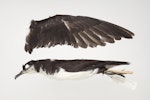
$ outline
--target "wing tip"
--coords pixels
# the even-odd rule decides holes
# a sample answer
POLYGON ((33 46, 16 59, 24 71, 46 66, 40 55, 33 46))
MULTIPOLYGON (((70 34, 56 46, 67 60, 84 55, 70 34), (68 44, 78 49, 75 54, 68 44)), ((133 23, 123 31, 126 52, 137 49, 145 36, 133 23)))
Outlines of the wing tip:
POLYGON ((123 65, 130 65, 130 62, 119 62, 123 65))

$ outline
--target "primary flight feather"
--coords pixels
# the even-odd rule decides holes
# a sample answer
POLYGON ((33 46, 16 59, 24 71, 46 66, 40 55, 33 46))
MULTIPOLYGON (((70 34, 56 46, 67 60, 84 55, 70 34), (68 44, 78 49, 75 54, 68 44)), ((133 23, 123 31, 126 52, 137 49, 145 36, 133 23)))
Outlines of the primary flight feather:
POLYGON ((106 42, 110 43, 114 43, 116 41, 114 40, 119 40, 123 37, 124 38, 132 38, 132 37, 134 34, 130 31, 124 28, 114 24, 101 20, 93 18, 82 16, 61 15, 60 15, 56 15, 46 19, 38 21, 32 21, 30 27, 30 31, 26 38, 25 51, 31 53, 33 53, 32 52, 34 48, 45 47, 49 47, 57 45, 63 45, 65 44, 70 45, 77 48, 78 47, 86 48, 89 47, 95 47, 98 45, 105 46, 106 42))

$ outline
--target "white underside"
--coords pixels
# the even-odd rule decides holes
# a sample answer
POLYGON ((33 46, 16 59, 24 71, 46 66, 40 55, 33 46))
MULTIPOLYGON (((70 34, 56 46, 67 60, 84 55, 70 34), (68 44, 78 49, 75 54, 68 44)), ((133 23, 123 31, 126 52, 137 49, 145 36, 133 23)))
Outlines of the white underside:
POLYGON ((61 68, 58 73, 57 71, 55 74, 51 75, 52 74, 47 74, 42 70, 40 70, 40 73, 47 76, 47 77, 51 79, 66 80, 81 79, 87 78, 92 76, 96 74, 98 71, 98 69, 86 71, 76 72, 68 72, 61 68))

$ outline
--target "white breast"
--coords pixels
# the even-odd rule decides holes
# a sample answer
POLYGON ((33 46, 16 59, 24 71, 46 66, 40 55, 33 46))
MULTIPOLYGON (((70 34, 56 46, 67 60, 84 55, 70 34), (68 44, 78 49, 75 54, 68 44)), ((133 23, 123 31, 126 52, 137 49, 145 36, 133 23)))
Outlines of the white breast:
POLYGON ((48 74, 45 74, 47 73, 42 70, 40 70, 40 73, 45 75, 49 78, 51 79, 66 80, 80 79, 87 78, 91 76, 96 74, 98 71, 98 69, 86 71, 76 72, 68 72, 61 68, 58 73, 57 71, 56 73, 52 75, 48 74))

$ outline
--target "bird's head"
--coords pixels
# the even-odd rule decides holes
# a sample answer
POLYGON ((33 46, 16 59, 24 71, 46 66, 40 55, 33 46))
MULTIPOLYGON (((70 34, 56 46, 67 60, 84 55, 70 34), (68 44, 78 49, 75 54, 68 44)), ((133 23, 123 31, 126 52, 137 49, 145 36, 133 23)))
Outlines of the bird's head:
POLYGON ((36 71, 34 67, 34 63, 31 61, 27 63, 22 66, 22 71, 15 76, 15 80, 16 79, 20 76, 27 73, 30 74, 37 72, 36 71))

